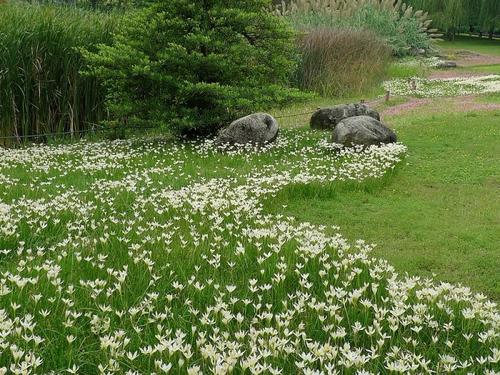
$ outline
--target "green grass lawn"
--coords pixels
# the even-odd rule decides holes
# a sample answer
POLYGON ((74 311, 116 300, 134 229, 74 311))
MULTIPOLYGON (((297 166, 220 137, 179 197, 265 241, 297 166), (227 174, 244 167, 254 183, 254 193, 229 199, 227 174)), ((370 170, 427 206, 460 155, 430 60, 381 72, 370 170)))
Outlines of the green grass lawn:
POLYGON ((486 73, 495 74, 500 74, 500 64, 495 64, 493 65, 482 65, 459 68, 460 70, 474 72, 486 73))
POLYGON ((455 52, 460 50, 464 50, 488 55, 495 55, 500 56, 500 40, 496 39, 490 40, 486 38, 479 39, 478 37, 458 36, 455 40, 451 41, 448 40, 444 41, 437 42, 437 46, 441 48, 447 52, 455 52))
POLYGON ((387 79, 403 79, 415 77, 423 77, 427 75, 431 70, 431 68, 427 67, 422 64, 418 64, 406 65, 401 63, 401 62, 397 60, 391 64, 388 68, 387 73, 387 79))
POLYGON ((433 115, 403 116, 385 120, 398 131, 399 140, 410 148, 406 160, 391 177, 376 183, 370 183, 354 188, 326 188, 320 185, 287 188, 269 207, 287 215, 292 215, 302 221, 309 221, 319 224, 332 224, 340 226, 342 231, 352 240, 360 238, 377 244, 375 254, 389 260, 400 271, 415 275, 430 276, 434 273, 439 280, 463 283, 500 300, 500 247, 498 234, 500 230, 500 176, 498 167, 500 163, 500 112, 492 112, 459 114, 445 113, 433 115), (287 204, 286 210, 280 209, 282 204, 287 204))
MULTIPOLYGON (((500 247, 497 234, 500 230, 500 199, 498 194, 500 183, 498 167, 500 160, 499 128, 500 112, 466 113, 455 114, 444 111, 440 114, 428 115, 408 114, 386 120, 398 130, 400 141, 409 146, 409 154, 404 165, 391 177, 375 183, 371 182, 355 188, 314 185, 289 187, 279 195, 287 207, 283 211, 281 200, 272 201, 267 207, 273 212, 293 215, 302 221, 339 225, 351 240, 362 238, 378 244, 375 253, 391 262, 401 271, 416 275, 435 276, 440 280, 463 283, 500 300, 500 247)), ((460 37, 453 41, 439 42, 438 46, 448 53, 464 50, 493 55, 500 55, 500 41, 465 37, 460 37)), ((424 76, 431 70, 418 65, 408 66, 396 63, 389 67, 388 73, 391 78, 405 78, 413 76, 424 76)), ((500 65, 484 65, 459 69, 465 71, 498 74, 500 65)), ((478 96, 478 102, 498 103, 498 94, 478 96)), ((307 115, 285 121, 296 127, 307 123, 307 115)))

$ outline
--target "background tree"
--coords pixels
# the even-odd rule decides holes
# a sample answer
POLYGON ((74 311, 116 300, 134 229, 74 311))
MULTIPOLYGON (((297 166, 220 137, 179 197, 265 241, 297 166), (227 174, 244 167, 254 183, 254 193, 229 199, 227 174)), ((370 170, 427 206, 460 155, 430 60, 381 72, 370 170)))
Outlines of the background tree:
POLYGON ((422 9, 430 13, 430 17, 433 21, 433 25, 447 34, 448 37, 453 38, 454 34, 460 26, 465 24, 467 19, 467 15, 466 13, 468 0, 410 0, 409 3, 418 9, 422 9))
POLYGON ((500 28, 500 0, 481 0, 481 8, 479 14, 479 25, 483 31, 487 31, 491 39, 496 29, 500 28))
POLYGON ((408 0, 408 3, 420 9, 422 9, 430 13, 430 18, 433 19, 433 25, 443 31, 451 38, 459 31, 478 31, 481 36, 483 32, 487 32, 491 39, 495 31, 500 25, 500 0, 408 0))

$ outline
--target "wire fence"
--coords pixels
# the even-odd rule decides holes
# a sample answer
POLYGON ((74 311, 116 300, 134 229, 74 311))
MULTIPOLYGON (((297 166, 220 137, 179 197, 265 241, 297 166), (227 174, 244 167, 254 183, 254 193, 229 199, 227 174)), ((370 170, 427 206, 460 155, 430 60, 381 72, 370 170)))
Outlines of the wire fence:
MULTIPOLYGON (((92 126, 87 129, 69 131, 37 134, 4 136, 0 137, 0 140, 7 141, 11 140, 19 142, 23 140, 36 139, 45 139, 70 135, 72 136, 81 135, 89 133, 110 132, 115 132, 129 130, 150 130, 156 128, 155 126, 119 126, 111 127, 100 124, 85 122, 85 124, 92 126)), ((280 119, 304 116, 314 114, 320 107, 304 112, 280 115, 281 116, 275 116, 275 119, 280 119)), ((384 99, 383 97, 374 99, 370 102, 366 102, 367 105, 375 104, 384 99)), ((360 103, 366 103, 363 99, 360 103)), ((385 99, 387 102, 387 93, 385 99)))
POLYGON ((299 113, 293 114, 283 115, 279 116, 275 116, 275 119, 279 119, 295 117, 301 116, 308 115, 315 113, 319 108, 316 109, 311 111, 299 113))
MULTIPOLYGON (((90 133, 111 132, 116 131, 114 132, 129 130, 150 130, 156 127, 152 126, 128 126, 110 127, 98 124, 86 122, 87 125, 91 125, 91 127, 87 129, 68 131, 48 133, 33 134, 23 135, 1 136, 0 140, 7 141, 15 141, 20 142, 24 140, 45 139, 66 136, 76 136, 90 133)), ((280 119, 311 115, 319 108, 311 111, 275 116, 276 119, 280 119)))
POLYGON ((20 135, 4 136, 0 137, 0 140, 8 140, 21 141, 25 139, 45 139, 63 136, 68 135, 75 136, 89 133, 110 132, 116 131, 115 132, 127 130, 144 130, 156 128, 153 126, 131 126, 109 127, 103 125, 95 124, 91 124, 94 126, 91 128, 78 130, 59 132, 47 133, 20 135))

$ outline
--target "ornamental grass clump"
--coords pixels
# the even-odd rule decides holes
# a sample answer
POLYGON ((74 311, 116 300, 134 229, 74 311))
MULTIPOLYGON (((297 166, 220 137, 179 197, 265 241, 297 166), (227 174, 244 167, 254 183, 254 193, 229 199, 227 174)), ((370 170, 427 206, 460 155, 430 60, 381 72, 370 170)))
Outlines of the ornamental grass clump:
POLYGON ((344 96, 360 94, 376 86, 383 78, 391 58, 391 51, 384 42, 372 32, 364 30, 344 29, 331 29, 324 28, 313 30, 300 38, 298 42, 302 57, 297 74, 298 85, 301 89, 314 91, 325 96, 344 96))
POLYGON ((428 18, 428 14, 420 10, 417 10, 400 0, 354 0, 350 1, 342 0, 293 0, 288 2, 282 2, 276 6, 275 13, 285 17, 297 28, 303 30, 313 30, 319 28, 351 28, 359 30, 369 30, 375 33, 389 45, 394 55, 401 56, 411 54, 420 49, 428 50, 432 48, 431 39, 438 36, 437 30, 431 28, 432 21, 428 18))
POLYGON ((287 87, 297 59, 292 30, 283 19, 269 13, 264 8, 270 4, 265 0, 215 0, 211 1, 163 0, 129 17, 127 23, 115 34, 115 42, 110 46, 101 45, 97 53, 85 53, 90 66, 86 74, 103 79, 107 92, 107 106, 115 123, 146 124, 163 127, 178 133, 210 133, 240 116, 267 107, 285 103, 302 94, 287 87))

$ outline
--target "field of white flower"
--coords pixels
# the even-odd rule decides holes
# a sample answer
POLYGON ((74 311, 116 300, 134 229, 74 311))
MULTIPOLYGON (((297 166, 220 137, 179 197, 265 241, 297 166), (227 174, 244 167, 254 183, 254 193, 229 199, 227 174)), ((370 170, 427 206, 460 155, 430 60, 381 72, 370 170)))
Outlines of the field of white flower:
POLYGON ((400 96, 407 96, 427 98, 438 97, 445 97, 471 95, 493 93, 500 92, 500 75, 494 75, 459 78, 438 78, 430 79, 417 77, 409 79, 397 79, 384 82, 384 89, 393 95, 400 96))
POLYGON ((443 60, 439 57, 435 56, 433 57, 426 57, 418 58, 412 57, 402 58, 398 60, 395 64, 400 66, 407 67, 421 67, 436 68, 443 60))
POLYGON ((136 140, 33 147, 0 151, 0 347, 0 374, 68 373, 73 374, 251 373, 282 374, 468 373, 495 374, 500 367, 500 315, 497 305, 461 286, 398 275, 387 262, 370 256, 372 246, 360 241, 350 245, 335 228, 297 222, 291 218, 266 214, 261 203, 272 198, 285 186, 314 182, 326 184, 356 184, 380 178, 391 172, 402 159, 407 149, 401 144, 372 147, 367 150, 339 149, 326 143, 325 135, 302 130, 284 131, 278 142, 265 150, 217 151, 209 141, 198 143, 174 143, 161 140, 136 140))

